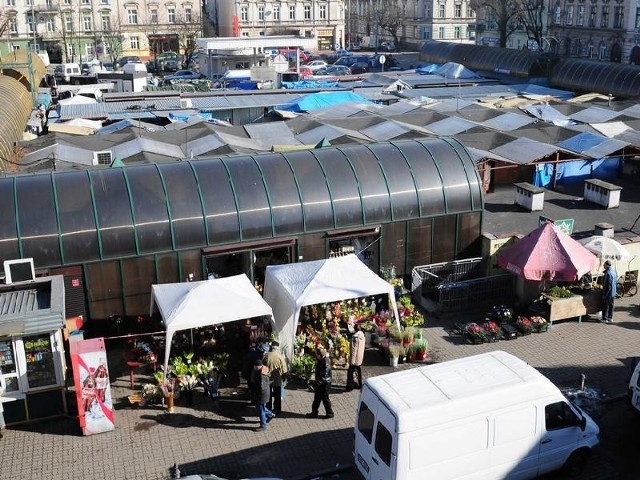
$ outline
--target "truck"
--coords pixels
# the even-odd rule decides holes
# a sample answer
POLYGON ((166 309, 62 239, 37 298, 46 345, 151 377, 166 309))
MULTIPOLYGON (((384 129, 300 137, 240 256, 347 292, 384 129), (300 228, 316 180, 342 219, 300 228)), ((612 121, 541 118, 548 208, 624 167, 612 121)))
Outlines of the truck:
POLYGON ((533 367, 513 355, 500 351, 486 353, 369 378, 361 389, 354 430, 353 462, 361 476, 366 480, 483 479, 531 479, 548 472, 563 468, 568 476, 578 475, 584 467, 592 448, 599 443, 600 428, 584 411, 567 399, 553 383, 533 367))

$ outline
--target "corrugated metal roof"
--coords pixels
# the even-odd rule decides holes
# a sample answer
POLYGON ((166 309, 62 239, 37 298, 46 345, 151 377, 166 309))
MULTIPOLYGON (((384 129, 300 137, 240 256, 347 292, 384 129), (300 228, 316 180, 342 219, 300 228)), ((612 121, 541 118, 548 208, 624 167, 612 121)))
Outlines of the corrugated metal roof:
POLYGON ((602 158, 620 150, 629 145, 629 143, 616 139, 608 138, 604 136, 596 135, 588 133, 581 133, 577 135, 557 144, 557 146, 565 149, 574 152, 596 159, 602 158))
POLYGON ((64 326, 64 283, 62 275, 47 277, 42 277, 30 282, 22 282, 0 287, 0 335, 29 335, 54 331, 64 326))
POLYGON ((508 143, 490 150, 492 152, 496 154, 510 159, 516 163, 524 165, 547 157, 557 152, 558 148, 554 146, 536 141, 525 137, 520 137, 508 143))
POLYGON ((360 131, 375 141, 386 141, 400 136, 411 131, 411 130, 393 121, 386 121, 360 131))
POLYGON ((502 131, 511 131, 525 126, 535 122, 535 120, 525 115, 511 112, 506 112, 506 113, 485 121, 484 124, 487 127, 502 131))
POLYGON ((617 112, 598 107, 592 106, 581 111, 570 115, 570 118, 573 120, 585 123, 591 123, 606 122, 621 115, 620 112, 617 112))
POLYGON ((478 124, 458 117, 451 117, 425 126, 427 130, 436 134, 444 136, 452 136, 469 130, 478 126, 478 124))

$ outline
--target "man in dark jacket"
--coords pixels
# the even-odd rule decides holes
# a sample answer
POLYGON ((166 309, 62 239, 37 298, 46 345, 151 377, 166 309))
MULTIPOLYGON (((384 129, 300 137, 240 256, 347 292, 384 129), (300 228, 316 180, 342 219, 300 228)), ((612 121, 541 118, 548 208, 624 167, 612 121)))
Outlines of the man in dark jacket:
POLYGON ((270 397, 270 375, 269 368, 263 364, 262 360, 256 360, 254 364, 254 368, 251 374, 252 376, 252 380, 251 384, 254 391, 254 397, 257 402, 257 409, 260 422, 260 426, 255 429, 256 432, 264 431, 267 427, 267 423, 271 421, 275 416, 267 407, 270 397))
POLYGON ((334 415, 329 397, 329 391, 332 381, 332 375, 330 359, 326 349, 320 345, 316 352, 315 380, 313 384, 314 390, 314 399, 312 405, 312 412, 305 415, 310 418, 317 418, 320 404, 322 402, 326 414, 326 418, 332 418, 334 415))

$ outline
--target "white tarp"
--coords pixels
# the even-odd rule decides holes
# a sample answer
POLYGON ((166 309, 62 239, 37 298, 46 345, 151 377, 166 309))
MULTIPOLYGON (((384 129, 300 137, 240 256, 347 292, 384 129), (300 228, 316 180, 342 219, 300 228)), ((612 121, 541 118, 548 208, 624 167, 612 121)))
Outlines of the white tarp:
POLYGON ((263 299, 245 274, 197 282, 192 282, 152 285, 151 312, 155 301, 166 327, 166 344, 164 366, 166 371, 170 355, 170 349, 172 338, 176 331, 268 315, 273 323, 272 309, 263 299))
POLYGON ((275 322, 280 339, 281 347, 290 355, 294 344, 301 307, 387 293, 390 299, 390 306, 399 327, 399 319, 393 285, 382 279, 361 262, 355 254, 345 256, 323 260, 280 265, 271 265, 266 267, 266 275, 264 289, 264 298, 273 310, 275 322))

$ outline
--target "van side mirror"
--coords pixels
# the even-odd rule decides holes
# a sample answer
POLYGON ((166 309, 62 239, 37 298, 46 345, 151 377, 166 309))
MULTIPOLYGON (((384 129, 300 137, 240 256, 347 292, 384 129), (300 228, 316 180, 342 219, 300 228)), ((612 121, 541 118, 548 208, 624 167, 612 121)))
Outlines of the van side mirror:
POLYGON ((581 431, 585 431, 586 427, 586 417, 582 416, 581 415, 580 426, 579 424, 581 431))

